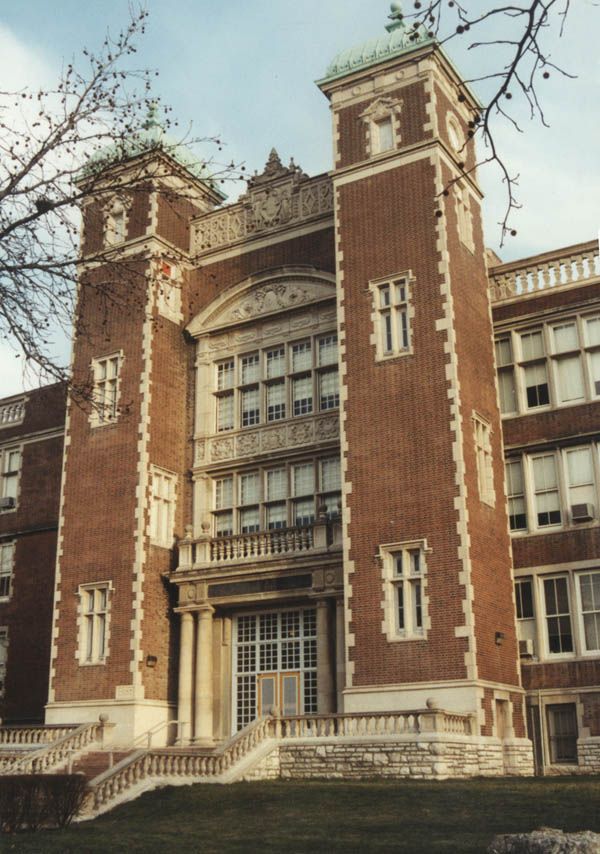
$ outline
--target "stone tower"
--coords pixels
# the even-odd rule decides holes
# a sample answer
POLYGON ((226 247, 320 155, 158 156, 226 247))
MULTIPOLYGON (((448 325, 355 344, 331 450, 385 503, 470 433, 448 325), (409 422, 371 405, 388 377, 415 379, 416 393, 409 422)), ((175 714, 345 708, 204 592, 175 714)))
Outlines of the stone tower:
POLYGON ((386 35, 338 55, 318 85, 331 102, 335 159, 333 173, 341 382, 341 447, 343 476, 344 556, 347 653, 346 712, 423 708, 427 701, 477 715, 477 734, 503 737, 524 751, 523 697, 519 677, 501 438, 480 205, 469 126, 479 105, 438 45, 423 32, 406 27, 398 4, 393 4, 386 35))

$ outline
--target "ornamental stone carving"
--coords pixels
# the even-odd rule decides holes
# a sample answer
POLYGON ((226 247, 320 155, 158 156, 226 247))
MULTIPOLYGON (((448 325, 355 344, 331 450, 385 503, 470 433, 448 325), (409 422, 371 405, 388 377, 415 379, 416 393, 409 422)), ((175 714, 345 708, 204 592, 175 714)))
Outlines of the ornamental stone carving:
POLYGON ((296 305, 308 302, 312 295, 312 289, 298 284, 282 283, 275 283, 256 289, 249 294, 245 300, 229 311, 227 319, 234 322, 261 316, 267 313, 292 308, 296 305))
POLYGON ((200 466, 205 462, 218 462, 273 452, 303 445, 308 445, 318 442, 336 440, 339 434, 338 415, 314 417, 277 426, 244 431, 225 438, 219 437, 208 440, 208 458, 201 463, 197 457, 197 462, 200 466))
POLYGON ((333 212, 333 192, 331 179, 327 176, 311 179, 296 166, 284 167, 280 164, 268 174, 266 169, 262 176, 256 176, 249 182, 248 191, 237 203, 226 208, 200 217, 192 223, 191 254, 200 254, 221 248, 252 236, 303 223, 333 212))

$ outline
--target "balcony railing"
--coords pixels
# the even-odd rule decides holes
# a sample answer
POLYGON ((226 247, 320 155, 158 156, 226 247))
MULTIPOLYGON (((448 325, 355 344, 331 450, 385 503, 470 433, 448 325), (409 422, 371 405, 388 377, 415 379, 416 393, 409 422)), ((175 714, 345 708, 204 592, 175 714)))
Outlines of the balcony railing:
POLYGON ((567 285, 579 285, 600 277, 600 258, 598 252, 598 241, 594 240, 512 263, 499 265, 489 270, 491 299, 493 304, 567 285))
POLYGON ((0 427, 13 425, 23 422, 25 411, 25 400, 19 400, 0 406, 0 427))
POLYGON ((337 517, 333 519, 320 519, 311 525, 268 530, 253 533, 216 537, 205 536, 194 538, 191 532, 179 544, 179 569, 189 569, 193 567, 236 562, 269 559, 316 550, 324 550, 341 548, 342 539, 341 530, 341 520, 337 517))
POLYGON ((312 526, 277 529, 261 532, 223 537, 219 537, 212 540, 210 546, 210 556, 211 562, 220 562, 248 558, 286 554, 292 552, 301 552, 313 548, 314 539, 312 526))

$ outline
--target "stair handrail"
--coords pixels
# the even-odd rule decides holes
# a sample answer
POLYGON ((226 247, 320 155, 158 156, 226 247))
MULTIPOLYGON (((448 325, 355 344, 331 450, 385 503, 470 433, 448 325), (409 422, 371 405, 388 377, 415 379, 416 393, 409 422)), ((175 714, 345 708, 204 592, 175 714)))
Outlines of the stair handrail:
POLYGON ((0 770, 1 775, 10 775, 22 773, 43 773, 54 767, 70 761, 73 753, 84 748, 95 741, 103 741, 105 728, 109 718, 105 715, 100 715, 99 720, 95 722, 81 724, 74 730, 38 750, 28 751, 27 755, 18 758, 6 768, 0 770))
POLYGON ((227 770, 265 740, 275 735, 274 716, 264 716, 251 722, 223 744, 213 750, 192 747, 166 748, 140 750, 110 768, 91 781, 88 787, 89 795, 84 808, 95 811, 127 789, 149 777, 174 776, 216 777, 227 770))

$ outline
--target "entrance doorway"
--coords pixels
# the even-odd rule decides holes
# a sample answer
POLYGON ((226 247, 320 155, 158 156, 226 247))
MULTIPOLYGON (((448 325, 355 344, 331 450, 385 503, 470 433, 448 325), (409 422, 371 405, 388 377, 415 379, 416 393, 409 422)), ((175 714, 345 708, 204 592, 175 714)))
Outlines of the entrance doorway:
POLYGON ((261 674, 257 676, 258 684, 258 717, 271 714, 277 710, 284 716, 292 716, 300 714, 301 702, 300 688, 301 684, 300 673, 281 673, 277 674, 261 674))
POLYGON ((252 721, 276 708, 285 716, 315 713, 317 709, 317 667, 316 608, 304 608, 239 615, 234 622, 233 665, 233 732, 238 731, 252 721))

